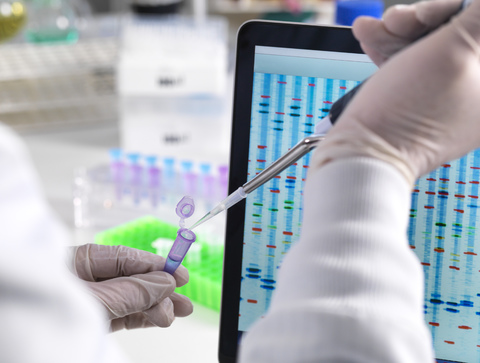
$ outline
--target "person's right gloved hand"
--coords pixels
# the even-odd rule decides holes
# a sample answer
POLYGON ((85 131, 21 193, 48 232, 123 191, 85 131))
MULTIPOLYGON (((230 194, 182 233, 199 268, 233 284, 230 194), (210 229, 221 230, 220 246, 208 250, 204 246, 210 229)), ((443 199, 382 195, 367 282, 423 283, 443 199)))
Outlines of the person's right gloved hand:
POLYGON ((388 8, 381 19, 363 16, 356 19, 353 25, 353 32, 365 52, 374 62, 378 66, 380 66, 393 55, 426 34, 436 29, 440 26, 447 22, 449 18, 459 11, 462 1, 460 0, 427 0, 408 5, 402 4, 393 6, 388 8))
POLYGON ((474 0, 470 6, 446 25, 408 46, 390 57, 362 87, 344 111, 324 142, 316 149, 311 162, 311 170, 336 159, 357 156, 367 156, 383 160, 395 166, 412 185, 416 178, 451 160, 455 159, 480 146, 480 0, 474 0))

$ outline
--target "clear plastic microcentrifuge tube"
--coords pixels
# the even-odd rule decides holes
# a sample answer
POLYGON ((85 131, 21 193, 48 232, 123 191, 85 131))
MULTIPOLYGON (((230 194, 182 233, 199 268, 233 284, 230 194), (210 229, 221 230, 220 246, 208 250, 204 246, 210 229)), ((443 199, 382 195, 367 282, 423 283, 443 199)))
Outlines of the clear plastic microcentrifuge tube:
POLYGON ((180 228, 177 232, 177 236, 171 249, 167 257, 164 271, 173 274, 185 257, 191 245, 196 239, 195 233, 188 229, 183 228, 185 219, 193 215, 195 208, 193 198, 186 196, 181 199, 176 208, 176 213, 180 218, 180 228))
POLYGON ((171 249, 167 257, 165 266, 164 271, 169 273, 173 275, 173 274, 181 263, 185 257, 187 252, 192 244, 196 239, 195 233, 185 228, 180 228, 177 232, 177 236, 171 249))

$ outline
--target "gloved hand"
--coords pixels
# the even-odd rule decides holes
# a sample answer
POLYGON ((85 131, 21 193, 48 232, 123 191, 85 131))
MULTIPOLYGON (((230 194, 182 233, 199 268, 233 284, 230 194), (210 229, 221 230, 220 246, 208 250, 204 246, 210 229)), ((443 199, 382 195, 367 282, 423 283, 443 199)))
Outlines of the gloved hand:
POLYGON ((382 20, 370 17, 360 17, 356 19, 353 25, 353 32, 355 36, 359 41, 363 49, 376 65, 380 66, 395 53, 409 45, 420 37, 444 24, 451 16, 458 12, 461 5, 461 0, 437 0, 435 1, 427 0, 407 5, 401 4, 390 7, 385 11, 382 20))
POLYGON ((110 324, 111 331, 158 326, 163 327, 169 327, 176 316, 183 317, 192 313, 194 307, 188 298, 174 292, 175 287, 180 287, 188 282, 188 270, 182 266, 177 269, 173 276, 163 271, 165 261, 163 257, 147 252, 123 246, 107 246, 91 244, 76 247, 71 247, 71 269, 80 279, 84 280, 93 294, 102 304, 105 308, 110 324))
POLYGON ((318 147, 312 158, 311 168, 315 168, 335 159, 354 156, 369 156, 384 160, 397 167, 411 184, 421 175, 434 169, 443 163, 455 159, 480 146, 480 0, 474 0, 470 6, 446 25, 431 33, 394 55, 368 80, 343 113, 325 141, 318 147))

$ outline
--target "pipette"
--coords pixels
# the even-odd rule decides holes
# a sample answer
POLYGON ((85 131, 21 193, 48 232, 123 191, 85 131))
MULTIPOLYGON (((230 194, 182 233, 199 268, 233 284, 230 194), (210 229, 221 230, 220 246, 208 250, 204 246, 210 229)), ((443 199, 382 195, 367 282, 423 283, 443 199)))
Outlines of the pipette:
MULTIPOLYGON (((212 218, 216 215, 229 208, 245 198, 250 193, 273 178, 313 149, 325 138, 326 134, 336 121, 351 100, 366 81, 363 81, 344 95, 333 104, 328 115, 319 122, 315 128, 315 134, 305 138, 256 176, 232 193, 193 225, 190 229, 193 229, 212 218)), ((466 8, 473 0, 463 0, 457 14, 466 8)))
POLYGON ((325 134, 315 134, 305 138, 298 143, 286 153, 278 159, 256 176, 232 193, 192 226, 189 230, 192 230, 196 227, 212 218, 218 214, 234 205, 246 197, 250 193, 273 178, 313 149, 317 146, 317 144, 325 138, 325 134))
POLYGON ((328 115, 324 118, 316 125, 314 134, 303 139, 282 156, 266 168, 260 173, 228 196, 192 226, 190 231, 212 218, 218 214, 234 205, 246 197, 250 193, 273 178, 309 152, 318 145, 318 143, 324 139, 327 132, 331 128, 347 105, 363 84, 362 82, 344 95, 333 104, 328 115))

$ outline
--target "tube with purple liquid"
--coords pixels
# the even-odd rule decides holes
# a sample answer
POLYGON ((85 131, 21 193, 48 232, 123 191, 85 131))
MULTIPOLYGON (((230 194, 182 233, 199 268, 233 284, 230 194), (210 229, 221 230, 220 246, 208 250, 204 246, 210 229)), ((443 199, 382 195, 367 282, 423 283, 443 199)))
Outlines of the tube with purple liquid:
POLYGON ((184 219, 188 218, 195 212, 195 205, 192 197, 184 196, 176 206, 176 214, 181 218, 179 223, 181 228, 177 231, 177 236, 171 249, 167 257, 164 271, 173 274, 182 262, 191 245, 196 239, 195 233, 184 227, 184 219))

